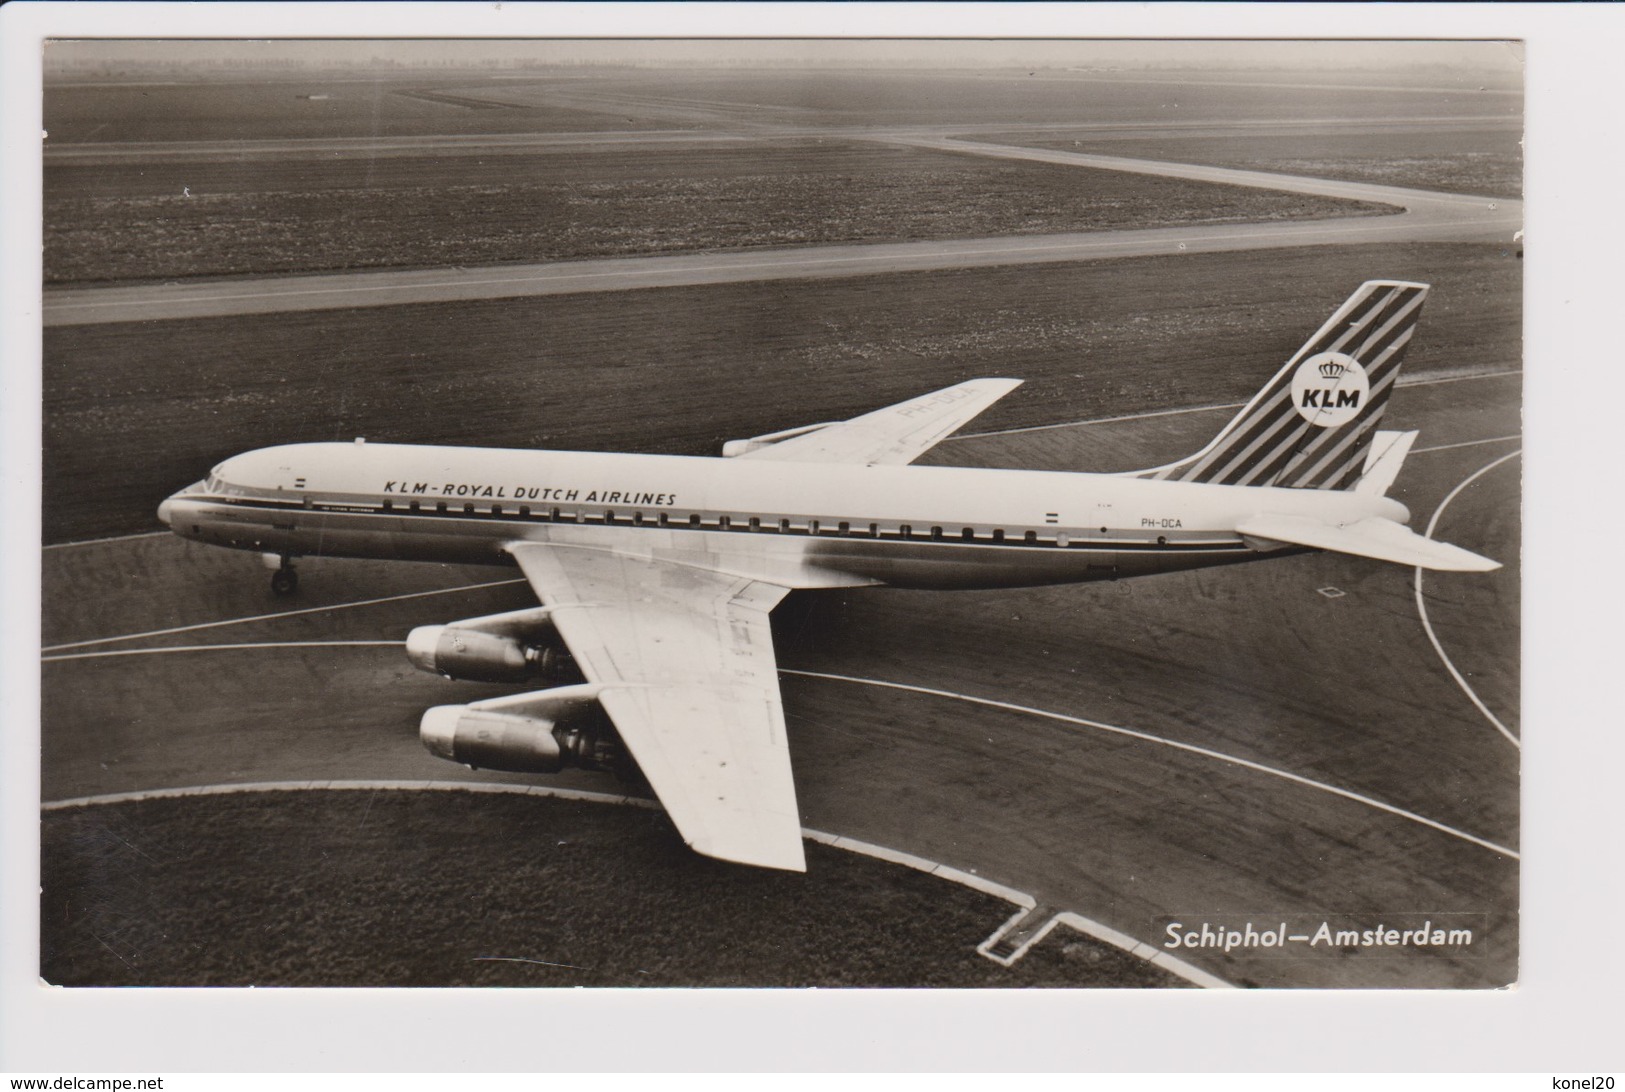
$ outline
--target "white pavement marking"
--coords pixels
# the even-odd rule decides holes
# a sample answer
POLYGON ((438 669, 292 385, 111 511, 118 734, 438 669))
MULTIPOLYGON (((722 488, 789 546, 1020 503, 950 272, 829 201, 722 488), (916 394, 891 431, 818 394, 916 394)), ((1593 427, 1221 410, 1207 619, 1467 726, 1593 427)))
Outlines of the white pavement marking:
POLYGON ((458 586, 327 605, 216 621, 48 646, 42 648, 41 652, 48 653, 97 645, 227 626, 378 604, 403 600, 524 583, 524 578, 506 580, 458 586))
POLYGON ((100 538, 48 544, 41 547, 46 550, 95 545, 171 534, 169 529, 145 532, 116 535, 100 538))
POLYGON ((404 642, 380 640, 353 640, 349 641, 312 641, 243 643, 156 647, 59 654, 42 656, 42 662, 49 662, 172 653, 187 653, 299 648, 374 647, 402 648, 404 642))
POLYGON ((1410 453, 1416 454, 1450 450, 1496 443, 1521 440, 1523 436, 1519 433, 1508 435, 1455 443, 1416 448, 1412 449, 1410 453))
MULTIPOLYGON (((657 802, 645 798, 544 786, 498 783, 380 780, 307 780, 207 785, 87 796, 41 803, 41 812, 151 800, 221 795, 299 791, 431 791, 529 795, 660 810, 657 802)), ((967 872, 903 852, 804 827, 800 833, 810 841, 910 868, 1006 901, 1018 907, 1018 911, 977 949, 980 955, 1037 905, 1030 895, 967 872)), ((1154 964, 1194 984, 1212 988, 1231 988, 1229 984, 1183 961, 1168 956, 1131 937, 1072 912, 1064 912, 1047 924, 1039 936, 1047 934, 1060 922, 1154 964)), ((1034 944, 1037 937, 1022 945, 1017 954, 1007 958, 988 956, 1008 968, 1034 944)))
MULTIPOLYGON (((1427 612, 1423 592, 1423 571, 1419 566, 1414 573, 1414 588, 1415 602, 1421 622, 1429 640, 1444 666, 1460 688, 1475 706, 1506 739, 1521 750, 1521 741, 1488 709, 1450 659, 1434 631, 1427 612)), ((1444 510, 1465 488, 1484 474, 1521 454, 1521 448, 1495 459, 1461 481, 1441 502, 1427 525, 1425 537, 1431 539, 1444 510)))
MULTIPOLYGON (((1172 416, 1240 409, 1248 403, 1242 402, 1199 405, 1033 426, 978 432, 958 433, 947 438, 944 442, 953 442, 962 440, 1141 420, 1172 416)), ((1401 376, 1395 383, 1402 387, 1420 387, 1467 381, 1497 378, 1522 374, 1522 368, 1506 370, 1435 375, 1426 373, 1410 376, 1401 376)), ((1446 447, 1413 449, 1412 454, 1430 450, 1444 450, 1446 447)), ((1486 440, 1473 443, 1493 442, 1486 440)))
POLYGON ((1025 913, 1018 911, 1001 930, 984 942, 977 950, 988 958, 1007 966, 1013 965, 1058 927, 1064 926, 1151 963, 1195 985, 1206 988, 1233 989, 1233 985, 1179 958, 1086 917, 1069 911, 1056 914, 1005 958, 992 953, 991 947, 1024 918, 1025 913))
MULTIPOLYGON (((1297 775, 1203 748, 1185 744, 1140 732, 1030 707, 1016 705, 983 698, 897 683, 847 676, 781 669, 782 674, 829 679, 920 692, 1003 708, 1130 735, 1232 762, 1344 796, 1437 828, 1453 835, 1517 857, 1514 852, 1406 811, 1329 785, 1302 778, 1297 775)), ((127 656, 233 651, 264 649, 336 647, 402 647, 402 642, 377 640, 371 641, 347 641, 268 642, 157 647, 42 656, 42 662, 51 662, 127 656)), ((1516 745, 1521 745, 1479 700, 1451 663, 1433 633, 1421 600, 1420 581, 1418 577, 1417 601, 1423 624, 1436 651, 1457 682, 1483 713, 1516 745)), ((1427 532, 1429 538, 1434 527, 1431 523, 1427 532)), ((228 625, 230 621, 210 625, 228 625)), ((473 587, 487 587, 493 585, 476 585, 473 587)), ((241 619, 233 621, 247 621, 255 619, 241 619)), ((340 604, 346 606, 363 604, 340 604)))
POLYGON ((944 698, 1015 712, 1138 739, 1235 765, 1350 800, 1425 826, 1516 860, 1522 859, 1516 851, 1418 814, 1365 795, 1222 752, 1132 729, 1028 706, 928 687, 828 673, 780 668, 780 674, 880 687, 944 698))
POLYGON ((1401 387, 1420 386, 1429 386, 1491 378, 1503 377, 1523 374, 1523 368, 1516 368, 1493 371, 1481 371, 1471 368, 1445 372, 1402 375, 1394 384, 1401 387))

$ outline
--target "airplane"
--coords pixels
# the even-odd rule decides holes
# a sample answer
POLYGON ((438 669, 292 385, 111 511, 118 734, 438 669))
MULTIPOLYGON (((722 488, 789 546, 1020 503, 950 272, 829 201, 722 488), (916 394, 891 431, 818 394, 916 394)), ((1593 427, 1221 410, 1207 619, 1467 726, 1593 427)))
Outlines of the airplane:
POLYGON ((366 443, 305 443, 254 450, 228 459, 159 506, 158 518, 180 537, 264 554, 277 595, 297 589, 296 557, 321 556, 518 565, 541 606, 411 630, 404 651, 415 666, 453 679, 545 685, 543 689, 426 710, 419 737, 432 754, 476 768, 548 774, 569 765, 643 775, 687 844, 700 854, 750 865, 804 872, 805 856, 768 615, 790 590, 884 585, 915 588, 1002 588, 1118 579, 1326 550, 1431 570, 1492 571, 1497 562, 1409 531, 1406 506, 1386 496, 1418 433, 1377 430, 1430 286, 1396 279, 1365 282, 1204 448, 1180 461, 1140 471, 1104 474, 908 465, 1020 384, 1018 379, 978 378, 856 417, 727 442, 719 458, 366 443))

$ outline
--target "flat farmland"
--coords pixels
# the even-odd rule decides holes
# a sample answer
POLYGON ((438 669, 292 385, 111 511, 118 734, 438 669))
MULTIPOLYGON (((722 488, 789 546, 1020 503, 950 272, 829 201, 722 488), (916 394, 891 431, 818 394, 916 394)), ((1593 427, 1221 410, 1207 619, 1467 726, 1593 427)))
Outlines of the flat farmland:
POLYGON ((1437 285, 1406 367, 1411 374, 1443 369, 1511 370, 1521 367, 1520 264, 1499 248, 1461 245, 1372 245, 1321 253, 1290 250, 941 272, 812 282, 781 282, 162 322, 47 328, 44 332, 45 538, 53 542, 153 529, 156 503, 231 453, 276 443, 368 437, 376 441, 712 454, 725 439, 851 415, 978 375, 1013 375, 1029 382, 975 423, 978 430, 1031 426, 1098 416, 1241 400, 1251 395, 1361 281, 1375 276, 1424 280, 1437 285))
POLYGON ((484 90, 502 88, 512 81, 490 76, 407 77, 382 75, 341 78, 328 73, 277 78, 207 77, 188 76, 184 81, 54 82, 47 78, 43 117, 50 145, 59 144, 338 137, 391 137, 462 133, 566 132, 663 128, 659 123, 632 119, 621 113, 548 103, 546 88, 581 84, 581 77, 537 77, 538 85, 522 105, 481 97, 484 90))
POLYGON ((1438 126, 1414 131, 1325 129, 1318 132, 1259 133, 1237 128, 1221 136, 1192 134, 1104 138, 1098 133, 1079 133, 1075 138, 1034 140, 1016 135, 978 135, 980 140, 1065 150, 1292 174, 1440 191, 1521 198, 1523 165, 1521 131, 1515 128, 1438 126))
POLYGON ((835 141, 795 140, 737 146, 563 149, 544 154, 321 159, 299 158, 172 162, 136 159, 108 164, 46 166, 44 278, 48 284, 544 261, 793 245, 918 240, 1306 219, 1393 212, 1385 205, 1217 184, 835 141))

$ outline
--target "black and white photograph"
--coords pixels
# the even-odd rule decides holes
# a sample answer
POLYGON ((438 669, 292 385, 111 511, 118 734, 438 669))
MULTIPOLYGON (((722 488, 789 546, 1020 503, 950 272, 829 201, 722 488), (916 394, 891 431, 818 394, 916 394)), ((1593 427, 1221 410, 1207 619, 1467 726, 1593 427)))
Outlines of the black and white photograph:
POLYGON ((1518 982, 1524 56, 1519 41, 779 40, 170 40, 52 40, 43 57, 43 469, 40 978, 57 986, 1282 988, 1495 990, 1518 982))
POLYGON ((1098 1072, 1452 1070, 1601 1071, 1607 1007, 1586 993, 1617 978, 1617 715, 1608 443, 1617 427, 1607 315, 1619 281, 1607 181, 1620 173, 1603 6, 1385 5, 473 4, 6 5, 3 30, 5 611, 0 1073, 488 1072, 897 1070, 1098 1072))

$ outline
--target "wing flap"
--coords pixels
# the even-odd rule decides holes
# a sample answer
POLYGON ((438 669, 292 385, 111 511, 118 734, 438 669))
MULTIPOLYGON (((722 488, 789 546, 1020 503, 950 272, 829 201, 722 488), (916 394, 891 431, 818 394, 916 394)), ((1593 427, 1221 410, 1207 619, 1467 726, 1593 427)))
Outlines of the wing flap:
POLYGON ((597 698, 682 836, 699 853, 741 863, 799 871, 806 868, 768 614, 787 592, 782 587, 691 567, 624 556, 603 550, 532 542, 509 546, 587 679, 598 686, 597 698))
POLYGON ((1344 553, 1439 571, 1490 571, 1501 567, 1499 563, 1456 546, 1427 538, 1391 520, 1372 517, 1341 526, 1305 516, 1265 514, 1248 518, 1237 525, 1238 533, 1263 539, 1344 553))
POLYGON ((985 378, 972 380, 834 424, 816 427, 799 435, 744 451, 735 457, 762 460, 873 465, 910 463, 1021 384, 1022 380, 985 378))

